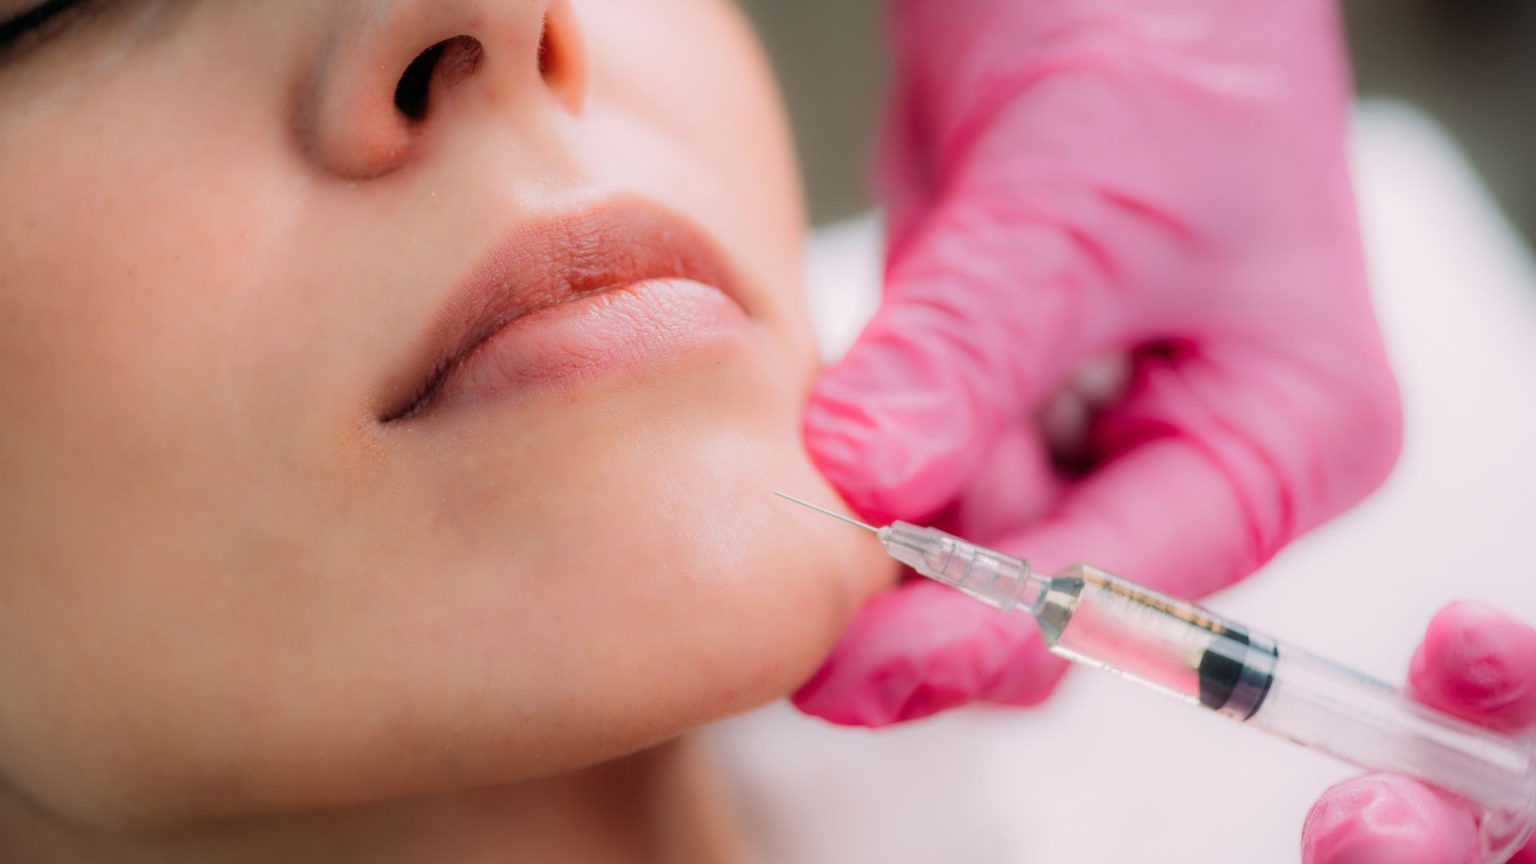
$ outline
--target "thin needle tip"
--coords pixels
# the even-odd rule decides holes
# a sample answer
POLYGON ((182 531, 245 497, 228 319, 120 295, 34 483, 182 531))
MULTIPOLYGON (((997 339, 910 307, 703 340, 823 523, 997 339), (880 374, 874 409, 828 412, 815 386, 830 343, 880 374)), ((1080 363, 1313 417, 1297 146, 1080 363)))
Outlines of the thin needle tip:
POLYGON ((872 533, 879 533, 879 529, 874 526, 811 503, 791 495, 774 490, 773 494, 777 496, 858 527, 862 528, 872 533))

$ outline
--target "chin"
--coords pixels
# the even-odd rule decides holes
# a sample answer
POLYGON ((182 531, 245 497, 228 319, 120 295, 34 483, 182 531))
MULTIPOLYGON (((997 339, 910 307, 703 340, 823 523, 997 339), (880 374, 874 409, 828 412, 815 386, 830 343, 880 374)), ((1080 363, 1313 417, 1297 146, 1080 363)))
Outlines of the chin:
POLYGON ((429 704, 400 720, 466 770, 454 782, 496 782, 563 771, 619 756, 789 693, 812 674, 861 603, 895 577, 894 567, 866 536, 794 508, 771 494, 776 488, 817 500, 837 500, 801 446, 801 413, 810 364, 791 365, 765 332, 761 339, 705 352, 659 369, 534 402, 475 410, 413 439, 415 474, 394 481, 421 505, 420 573, 400 577, 405 593, 381 598, 370 612, 394 633, 409 632, 411 649, 382 662, 424 670, 436 679, 429 704))

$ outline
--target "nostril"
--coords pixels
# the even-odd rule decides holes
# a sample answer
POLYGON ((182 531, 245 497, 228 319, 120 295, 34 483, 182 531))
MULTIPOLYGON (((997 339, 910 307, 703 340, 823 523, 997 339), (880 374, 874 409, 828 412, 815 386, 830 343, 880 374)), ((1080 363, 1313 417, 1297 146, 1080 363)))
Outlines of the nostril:
POLYGON ((472 37, 459 36, 435 44, 426 49, 411 62, 399 80, 395 93, 394 102, 401 114, 411 121, 424 120, 430 108, 433 91, 445 89, 469 77, 479 67, 483 54, 481 43, 472 37))
POLYGON ((578 24, 567 2, 557 2, 552 7, 542 23, 536 59, 538 71, 546 86, 557 95, 574 111, 579 110, 586 85, 585 80, 586 74, 583 45, 578 24))
POLYGON ((446 43, 438 43, 428 48, 412 61, 398 82, 394 99, 397 109, 409 119, 418 120, 425 116, 429 103, 430 83, 434 72, 441 59, 446 43))
POLYGON ((550 31, 550 22, 546 16, 542 25, 537 54, 538 69, 541 76, 548 80, 555 63, 554 49, 550 31))
POLYGON ((536 62, 538 71, 547 90, 573 115, 581 114, 587 89, 589 72, 585 47, 579 20, 574 13, 571 0, 552 0, 544 18, 539 38, 536 62))

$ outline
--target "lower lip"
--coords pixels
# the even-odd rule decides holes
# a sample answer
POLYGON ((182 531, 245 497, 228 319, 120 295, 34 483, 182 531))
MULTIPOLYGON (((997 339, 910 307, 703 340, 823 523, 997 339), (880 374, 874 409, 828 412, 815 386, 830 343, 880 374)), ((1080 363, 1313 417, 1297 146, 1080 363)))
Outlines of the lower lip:
POLYGON ((449 374, 427 408, 433 412, 490 400, 499 400, 551 389, 561 389, 744 338, 753 326, 741 307, 715 287, 686 279, 656 279, 592 294, 520 317, 485 340, 449 374))

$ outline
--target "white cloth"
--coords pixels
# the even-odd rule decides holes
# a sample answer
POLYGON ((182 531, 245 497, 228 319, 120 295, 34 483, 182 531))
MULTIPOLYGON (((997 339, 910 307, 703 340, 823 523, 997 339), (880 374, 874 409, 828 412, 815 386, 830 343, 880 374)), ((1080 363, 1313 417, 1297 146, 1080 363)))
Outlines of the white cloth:
MULTIPOLYGON (((1356 174, 1378 310, 1405 396, 1408 438, 1401 463, 1385 487, 1359 508, 1294 545, 1258 575, 1206 603, 1241 622, 1392 681, 1402 681, 1410 653, 1431 613, 1453 597, 1483 598, 1535 622, 1536 442, 1536 265, 1448 136, 1424 116, 1400 104, 1363 107, 1356 128, 1356 174)), ((1072 862, 1296 862, 1302 818, 1319 792, 1351 773, 1348 767, 1106 675, 1075 669, 1049 704, 1036 710, 970 709, 878 732, 836 728, 777 705, 719 726, 715 732, 763 860, 798 864, 1072 862)), ((879 229, 867 219, 821 230, 811 243, 809 284, 820 335, 830 356, 844 350, 879 299, 879 229)))

